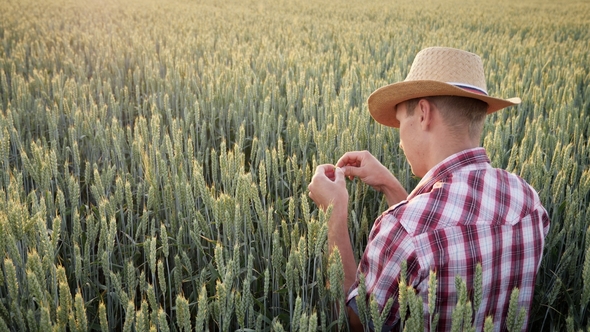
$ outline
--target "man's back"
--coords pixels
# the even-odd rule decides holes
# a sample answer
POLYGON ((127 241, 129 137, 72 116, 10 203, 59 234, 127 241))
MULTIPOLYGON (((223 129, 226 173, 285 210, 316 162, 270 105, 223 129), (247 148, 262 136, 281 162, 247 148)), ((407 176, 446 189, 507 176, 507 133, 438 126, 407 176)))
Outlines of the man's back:
POLYGON ((391 296, 396 296, 397 288, 392 289, 390 280, 374 274, 384 275, 396 271, 403 260, 408 260, 408 278, 427 304, 428 298, 428 278, 430 270, 436 271, 438 282, 436 310, 439 314, 438 331, 450 330, 452 314, 457 302, 457 292, 455 288, 455 278, 459 275, 465 282, 472 298, 476 266, 481 263, 483 274, 481 304, 474 314, 475 324, 481 330, 486 316, 493 316, 497 330, 504 330, 510 294, 515 287, 520 290, 519 305, 529 311, 532 298, 536 274, 542 254, 544 237, 548 229, 549 221, 535 191, 516 175, 491 167, 483 149, 477 148, 452 156, 430 171, 406 200, 386 211, 377 222, 360 265, 363 272, 367 274, 367 289, 385 301, 391 296), (379 266, 380 273, 370 267, 379 266))

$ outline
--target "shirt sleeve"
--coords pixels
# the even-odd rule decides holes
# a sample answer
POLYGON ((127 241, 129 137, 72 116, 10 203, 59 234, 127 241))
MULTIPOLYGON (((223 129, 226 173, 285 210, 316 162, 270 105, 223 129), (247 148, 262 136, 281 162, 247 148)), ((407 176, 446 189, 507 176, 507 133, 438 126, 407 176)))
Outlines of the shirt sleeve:
POLYGON ((411 285, 419 281, 420 275, 420 270, 412 238, 394 216, 386 212, 377 219, 370 233, 367 246, 359 264, 356 281, 351 288, 348 297, 348 305, 358 314, 357 301, 365 300, 368 308, 370 296, 374 295, 381 311, 390 298, 395 299, 385 324, 391 327, 399 321, 399 304, 397 300, 398 295, 401 269, 403 263, 407 261, 407 274, 405 278, 407 284, 411 285), (366 293, 364 297, 359 293, 359 276, 362 272, 365 277, 366 293))

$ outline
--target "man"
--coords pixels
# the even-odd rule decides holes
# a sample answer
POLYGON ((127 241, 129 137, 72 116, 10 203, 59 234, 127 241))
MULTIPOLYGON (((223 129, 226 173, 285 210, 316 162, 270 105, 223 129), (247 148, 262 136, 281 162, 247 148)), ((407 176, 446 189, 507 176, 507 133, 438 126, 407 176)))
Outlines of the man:
MULTIPOLYGON (((437 330, 450 330, 453 310, 457 304, 456 275, 464 280, 472 298, 476 265, 481 264, 483 271, 483 291, 481 305, 474 309, 473 325, 481 331, 486 317, 492 317, 495 331, 505 330, 510 294, 514 288, 520 289, 519 306, 528 312, 531 306, 536 275, 541 261, 545 237, 549 228, 549 218, 534 189, 516 175, 492 167, 484 149, 480 145, 485 115, 519 103, 520 98, 502 99, 488 96, 482 62, 479 56, 465 51, 449 48, 435 47, 425 49, 418 53, 405 81, 384 86, 374 92, 368 99, 369 112, 376 121, 387 126, 399 128, 400 145, 415 175, 422 179, 409 196, 397 179, 367 151, 345 153, 335 165, 319 165, 308 188, 310 198, 322 209, 333 206, 329 223, 328 242, 331 250, 336 246, 342 256, 345 272, 344 288, 349 291, 347 306, 351 328, 358 324, 358 301, 367 301, 369 295, 373 295, 382 309, 389 298, 397 299, 401 265, 407 261, 407 280, 427 304, 429 271, 436 271, 438 283, 435 313, 425 313, 424 322, 428 330, 430 314, 439 314, 437 330), (390 207, 377 218, 369 235, 367 246, 357 269, 347 228, 348 194, 345 181, 346 177, 359 179, 384 194, 390 207), (367 297, 359 295, 358 284, 361 272, 365 277, 367 297)), ((396 327, 399 322, 399 304, 395 300, 386 322, 388 329, 396 327)))

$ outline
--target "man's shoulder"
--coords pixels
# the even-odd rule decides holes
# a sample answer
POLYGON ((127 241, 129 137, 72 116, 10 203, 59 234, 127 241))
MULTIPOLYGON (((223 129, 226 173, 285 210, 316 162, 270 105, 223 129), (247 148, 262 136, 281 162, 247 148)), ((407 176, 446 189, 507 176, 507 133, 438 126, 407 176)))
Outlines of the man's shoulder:
POLYGON ((400 221, 409 234, 415 234, 439 228, 454 226, 460 224, 472 224, 481 223, 506 224, 514 223, 534 210, 541 208, 539 197, 534 188, 518 175, 503 169, 488 167, 465 167, 449 174, 435 182, 430 189, 412 197, 385 212, 400 221))
POLYGON ((531 186, 527 181, 517 174, 504 169, 498 168, 491 168, 492 172, 487 172, 492 180, 490 181, 496 182, 502 186, 509 186, 509 189, 521 191, 527 195, 531 195, 538 200, 538 195, 536 189, 531 186))

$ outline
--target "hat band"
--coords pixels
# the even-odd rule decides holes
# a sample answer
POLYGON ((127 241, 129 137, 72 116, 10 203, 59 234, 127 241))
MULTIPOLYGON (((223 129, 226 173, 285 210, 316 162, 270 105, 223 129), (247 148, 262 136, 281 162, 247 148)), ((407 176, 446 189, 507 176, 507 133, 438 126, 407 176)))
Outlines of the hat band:
POLYGON ((463 83, 449 82, 447 83, 467 91, 474 93, 483 95, 488 96, 488 95, 487 91, 475 86, 463 83))

